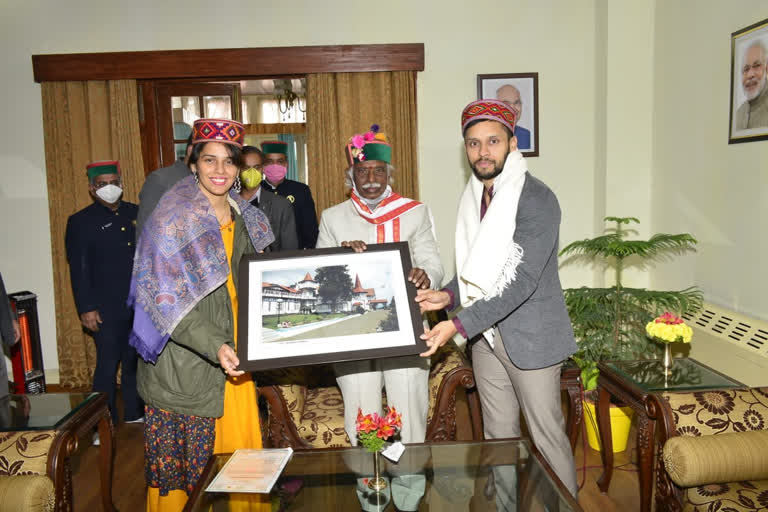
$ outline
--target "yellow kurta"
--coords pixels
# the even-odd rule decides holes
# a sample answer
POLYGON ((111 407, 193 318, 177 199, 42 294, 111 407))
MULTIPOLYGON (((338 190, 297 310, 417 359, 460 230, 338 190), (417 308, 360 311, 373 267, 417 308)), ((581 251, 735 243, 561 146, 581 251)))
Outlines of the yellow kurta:
MULTIPOLYGON (((250 372, 237 377, 228 377, 225 386, 223 417, 216 419, 215 425, 215 433, 214 454, 231 453, 238 449, 244 448, 251 449, 262 448, 262 443, 256 387, 250 372)), ((271 508, 268 495, 244 495, 230 497, 230 510, 240 512, 269 512, 271 508)), ((235 283, 230 270, 226 284, 232 305, 235 347, 237 343, 237 327, 238 301, 235 283)), ((234 220, 228 224, 221 226, 221 231, 227 256, 227 261, 231 261, 234 243, 234 220)))

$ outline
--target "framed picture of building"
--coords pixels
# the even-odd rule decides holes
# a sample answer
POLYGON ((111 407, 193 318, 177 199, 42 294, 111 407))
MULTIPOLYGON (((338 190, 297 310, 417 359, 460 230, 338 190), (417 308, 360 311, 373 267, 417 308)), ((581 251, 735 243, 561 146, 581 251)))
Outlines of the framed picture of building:
POLYGON ((768 18, 760 21, 731 34, 731 79, 729 144, 768 140, 768 18))
POLYGON ((412 266, 407 242, 369 245, 364 253, 355 253, 349 248, 335 248, 255 254, 241 260, 238 287, 239 308, 238 317, 238 356, 241 370, 253 371, 295 366, 417 354, 428 350, 420 336, 424 330, 418 307, 415 301, 416 288, 406 280, 412 266))

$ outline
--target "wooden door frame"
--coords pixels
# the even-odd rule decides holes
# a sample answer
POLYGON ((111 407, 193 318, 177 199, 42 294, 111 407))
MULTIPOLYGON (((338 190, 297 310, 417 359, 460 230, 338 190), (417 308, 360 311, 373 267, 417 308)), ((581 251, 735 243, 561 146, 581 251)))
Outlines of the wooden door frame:
POLYGON ((224 81, 317 73, 398 71, 424 71, 424 43, 402 43, 397 44, 347 45, 187 50, 32 55, 34 81, 38 83, 45 81, 72 81, 137 79, 138 87, 141 131, 143 140, 142 148, 146 173, 160 166, 156 102, 153 82, 158 80, 191 79, 206 81, 224 81))
POLYGON ((397 44, 348 45, 186 50, 32 55, 34 82, 133 79, 178 79, 193 78, 207 81, 214 78, 227 79, 247 77, 339 72, 412 71, 424 71, 424 43, 403 43, 397 44))
MULTIPOLYGON (((201 88, 207 88, 212 93, 229 96, 231 100, 231 106, 232 112, 231 119, 240 121, 240 110, 236 104, 239 100, 239 95, 236 91, 240 84, 226 83, 201 82, 196 80, 193 81, 161 81, 143 82, 142 86, 152 87, 155 92, 154 96, 157 126, 160 162, 150 167, 145 164, 145 174, 161 166, 171 166, 175 160, 173 119, 169 107, 171 96, 186 96, 190 95, 197 96, 201 88), (171 134, 170 144, 166 137, 171 134)), ((204 111, 204 105, 201 104, 201 117, 207 117, 204 111)), ((146 124, 152 122, 151 118, 145 115, 144 120, 146 124)), ((149 145, 149 141, 145 139, 143 142, 149 145)))

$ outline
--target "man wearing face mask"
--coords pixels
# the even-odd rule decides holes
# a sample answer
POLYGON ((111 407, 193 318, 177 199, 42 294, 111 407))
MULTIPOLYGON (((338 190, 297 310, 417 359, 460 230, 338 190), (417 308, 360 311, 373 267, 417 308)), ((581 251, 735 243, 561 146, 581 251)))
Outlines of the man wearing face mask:
POLYGON ((268 246, 270 251, 298 250, 297 230, 293 208, 288 200, 281 196, 273 193, 263 193, 261 185, 263 181, 263 154, 258 148, 251 146, 244 146, 242 151, 243 163, 243 169, 240 173, 242 188, 240 192, 241 197, 263 211, 267 217, 275 237, 275 241, 268 246))
MULTIPOLYGON (((113 424, 119 423, 115 404, 117 365, 122 365, 121 387, 124 404, 124 418, 126 422, 142 422, 144 405, 137 392, 136 381, 137 353, 127 342, 132 326, 132 310, 126 305, 129 289, 135 248, 137 205, 120 199, 123 193, 118 161, 98 161, 86 166, 90 193, 95 202, 69 217, 66 228, 65 243, 75 304, 82 324, 96 342, 97 359, 93 380, 93 391, 107 392, 113 424)), ((98 438, 94 435, 94 442, 98 444, 98 438)))
MULTIPOLYGON (((407 279, 419 289, 440 288, 443 272, 434 232, 434 225, 430 209, 420 202, 403 197, 393 191, 390 185, 394 168, 391 163, 392 148, 374 124, 369 132, 352 137, 346 147, 346 155, 350 166, 346 172, 346 183, 352 190, 349 199, 322 212, 317 247, 351 247, 357 252, 364 252, 369 244, 408 241, 413 268, 407 279)), ((381 387, 386 387, 388 405, 394 406, 402 415, 401 441, 405 443, 423 442, 425 438, 428 403, 428 376, 429 362, 414 356, 368 360, 336 364, 337 381, 342 392, 345 411, 345 429, 352 443, 356 444, 356 416, 359 407, 366 414, 373 412, 381 413, 381 387)))
POLYGON ((261 144, 264 157, 264 165, 263 169, 264 179, 262 186, 264 191, 284 196, 293 205, 299 245, 299 249, 310 249, 315 247, 318 235, 318 227, 314 201, 309 188, 306 184, 286 178, 288 161, 287 156, 287 143, 280 141, 268 141, 261 144))

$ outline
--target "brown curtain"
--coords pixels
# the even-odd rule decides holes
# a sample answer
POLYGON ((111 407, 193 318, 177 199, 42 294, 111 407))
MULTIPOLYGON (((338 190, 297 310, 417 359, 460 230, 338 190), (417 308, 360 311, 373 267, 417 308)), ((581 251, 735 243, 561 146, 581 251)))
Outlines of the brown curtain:
POLYGON ((311 74, 307 76, 307 147, 309 167, 309 182, 319 215, 325 209, 346 200, 348 191, 344 185, 344 171, 348 166, 344 154, 344 147, 351 136, 368 130, 375 122, 387 136, 393 147, 393 164, 396 168, 393 189, 403 196, 418 199, 416 93, 415 83, 416 72, 398 72, 372 72, 311 74))
POLYGON ((135 79, 110 81, 44 82, 42 88, 44 135, 52 251, 56 316, 57 343, 61 385, 67 387, 90 387, 95 363, 95 350, 92 338, 83 332, 74 303, 64 242, 66 223, 69 216, 93 202, 88 192, 85 166, 91 161, 113 159, 120 161, 125 201, 136 202, 144 177, 138 114, 138 93, 135 79))

